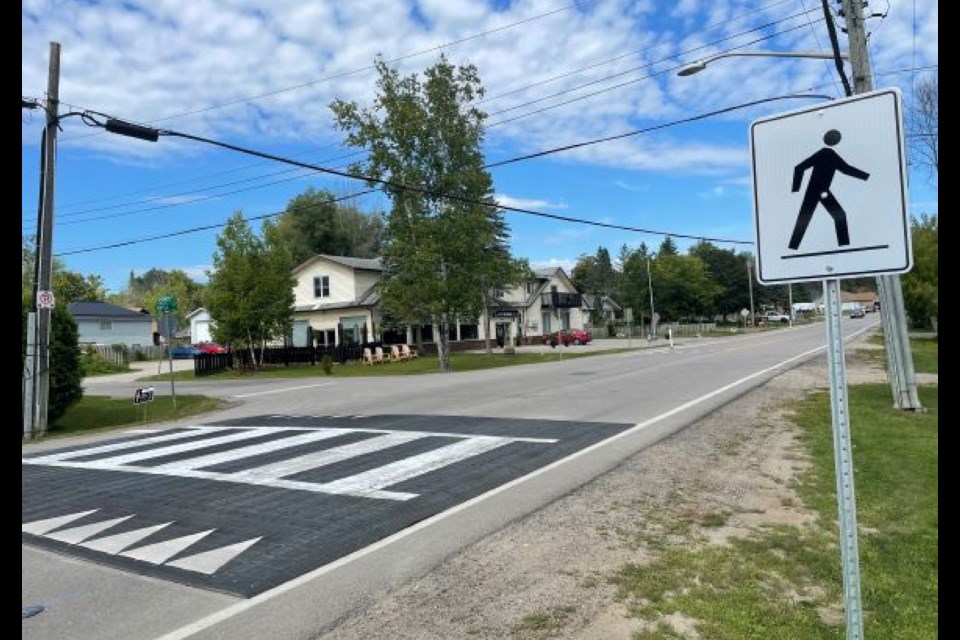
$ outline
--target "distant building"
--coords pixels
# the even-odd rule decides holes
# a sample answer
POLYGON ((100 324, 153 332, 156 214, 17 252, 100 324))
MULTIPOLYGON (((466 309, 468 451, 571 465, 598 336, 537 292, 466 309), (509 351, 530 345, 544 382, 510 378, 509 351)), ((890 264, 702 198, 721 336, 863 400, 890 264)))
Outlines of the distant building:
POLYGON ((107 345, 122 344, 129 347, 153 345, 155 340, 154 319, 146 312, 132 310, 105 302, 75 302, 68 304, 67 309, 78 324, 79 340, 80 344, 98 344, 107 345))
POLYGON ((204 342, 212 342, 212 319, 208 310, 204 307, 200 307, 187 314, 186 319, 189 324, 189 339, 192 344, 196 344, 204 342))

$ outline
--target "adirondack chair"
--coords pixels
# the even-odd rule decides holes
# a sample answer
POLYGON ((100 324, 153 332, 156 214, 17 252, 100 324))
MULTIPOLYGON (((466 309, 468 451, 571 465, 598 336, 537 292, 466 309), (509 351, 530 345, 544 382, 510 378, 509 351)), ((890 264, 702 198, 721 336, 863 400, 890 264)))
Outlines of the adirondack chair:
POLYGON ((376 347, 374 351, 373 360, 375 363, 379 363, 381 364, 387 362, 384 355, 383 349, 380 347, 376 347))
POLYGON ((364 348, 363 350, 361 363, 364 365, 370 365, 374 364, 374 358, 372 350, 369 348, 364 348))
POLYGON ((410 346, 405 344, 401 346, 401 355, 406 359, 410 359, 417 358, 418 354, 416 350, 409 347, 410 346))
POLYGON ((390 348, 390 352, 389 356, 391 361, 400 361, 406 359, 402 354, 400 348, 396 345, 392 345, 390 348))

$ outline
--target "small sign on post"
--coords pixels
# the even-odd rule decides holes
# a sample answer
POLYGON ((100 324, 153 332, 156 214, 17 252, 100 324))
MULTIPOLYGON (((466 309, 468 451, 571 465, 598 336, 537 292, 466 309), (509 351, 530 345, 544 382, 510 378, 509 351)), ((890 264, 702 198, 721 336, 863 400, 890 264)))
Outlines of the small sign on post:
POLYGON ((37 309, 52 309, 55 305, 55 297, 52 291, 46 290, 42 290, 37 292, 37 309))
POLYGON ((154 395, 155 391, 154 387, 147 387, 145 388, 139 388, 135 390, 133 402, 138 405, 154 401, 154 395))

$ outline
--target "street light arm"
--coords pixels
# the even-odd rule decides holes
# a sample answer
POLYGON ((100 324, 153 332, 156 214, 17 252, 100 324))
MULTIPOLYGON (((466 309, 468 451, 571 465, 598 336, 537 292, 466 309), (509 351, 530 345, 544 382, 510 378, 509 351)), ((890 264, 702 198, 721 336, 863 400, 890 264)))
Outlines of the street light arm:
MULTIPOLYGON (((697 73, 705 69, 707 65, 716 60, 729 57, 768 57, 791 58, 806 58, 830 60, 834 60, 834 54, 825 52, 789 52, 767 51, 739 52, 734 51, 716 54, 694 62, 687 65, 678 70, 677 75, 682 76, 689 76, 697 73)), ((846 54, 841 54, 841 58, 846 59, 850 57, 846 54)))

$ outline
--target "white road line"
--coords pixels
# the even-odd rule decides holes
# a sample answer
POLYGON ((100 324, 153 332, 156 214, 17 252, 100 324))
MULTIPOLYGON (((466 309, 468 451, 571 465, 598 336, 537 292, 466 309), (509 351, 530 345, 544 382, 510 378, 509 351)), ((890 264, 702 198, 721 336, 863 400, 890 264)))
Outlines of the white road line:
POLYGON ((209 530, 137 548, 120 554, 122 556, 144 561, 154 564, 162 564, 178 553, 184 550, 216 530, 214 528, 209 530))
POLYGON ((317 384, 305 385, 294 387, 285 387, 281 389, 276 389, 258 392, 234 395, 237 398, 246 398, 292 391, 329 386, 333 385, 335 383, 319 383, 317 384))
POLYGON ((98 446, 41 456, 26 458, 22 458, 22 464, 40 464, 53 461, 67 460, 77 457, 82 457, 143 446, 168 442, 210 433, 211 434, 221 431, 221 427, 192 427, 185 432, 169 433, 164 435, 98 446))
POLYGON ((422 434, 414 432, 394 432, 365 440, 284 460, 231 474, 234 479, 258 483, 267 480, 274 480, 331 464, 362 455, 380 451, 426 437, 422 434))
POLYGON ((131 518, 133 516, 126 516, 72 528, 60 530, 53 533, 47 533, 45 537, 55 540, 72 544, 77 544, 131 518))
POLYGON ((52 531, 92 513, 95 513, 99 509, 94 509, 56 517, 40 520, 22 524, 22 532, 40 536, 52 531))
POLYGON ((166 563, 166 565, 190 571, 209 575, 214 573, 231 560, 262 539, 262 536, 234 544, 221 547, 166 563))
POLYGON ((173 523, 174 522, 167 522, 109 536, 83 542, 81 546, 94 550, 115 555, 127 548, 136 544, 173 523))
POLYGON ((209 438, 196 442, 182 443, 159 448, 119 455, 91 461, 102 467, 115 467, 149 459, 204 449, 213 446, 235 442, 277 433, 277 429, 267 428, 254 428, 248 430, 230 433, 209 438))
POLYGON ((343 478, 322 486, 327 490, 339 493, 346 492, 356 495, 361 495, 369 491, 375 491, 450 465, 495 449, 510 443, 510 438, 484 437, 474 437, 446 446, 375 468, 366 472, 343 478))
MULTIPOLYGON (((757 378, 774 372, 788 365, 825 350, 825 345, 806 351, 748 375, 642 422, 627 430, 575 452, 564 458, 539 468, 530 473, 498 486, 482 494, 423 520, 377 542, 253 597, 236 603, 206 617, 183 626, 162 636, 156 640, 182 640, 304 585, 319 577, 412 535, 442 520, 467 509, 495 495, 508 491, 532 478, 545 474, 560 466, 590 454, 614 441, 629 437, 662 421, 757 378)), ((872 325, 852 334, 846 340, 852 339, 873 327, 872 325)))
MULTIPOLYGON (((324 429, 293 436, 238 448, 180 460, 156 466, 157 469, 176 471, 197 469, 233 461, 266 453, 274 452, 339 436, 352 432, 352 430, 340 429, 324 429)), ((283 430, 271 429, 271 433, 283 433, 283 430)))
MULTIPOLYGON (((381 434, 406 433, 414 433, 422 437, 430 436, 435 437, 457 438, 488 437, 483 434, 431 431, 395 430, 364 427, 346 428, 350 432, 381 434)), ((248 430, 254 428, 273 428, 278 431, 315 431, 329 428, 327 427, 286 425, 279 427, 263 427, 259 425, 218 425, 214 427, 198 426, 189 428, 198 429, 214 428, 221 431, 231 430, 248 430)), ((553 444, 559 441, 555 438, 544 438, 513 436, 488 436, 492 437, 503 437, 513 442, 545 444, 553 444)), ((289 419, 303 418, 303 416, 282 416, 289 419)), ((22 461, 26 463, 39 458, 27 458, 22 461)), ((86 455, 85 453, 73 452, 77 456, 86 455)), ((340 428, 342 427, 328 427, 331 428, 340 428)))

